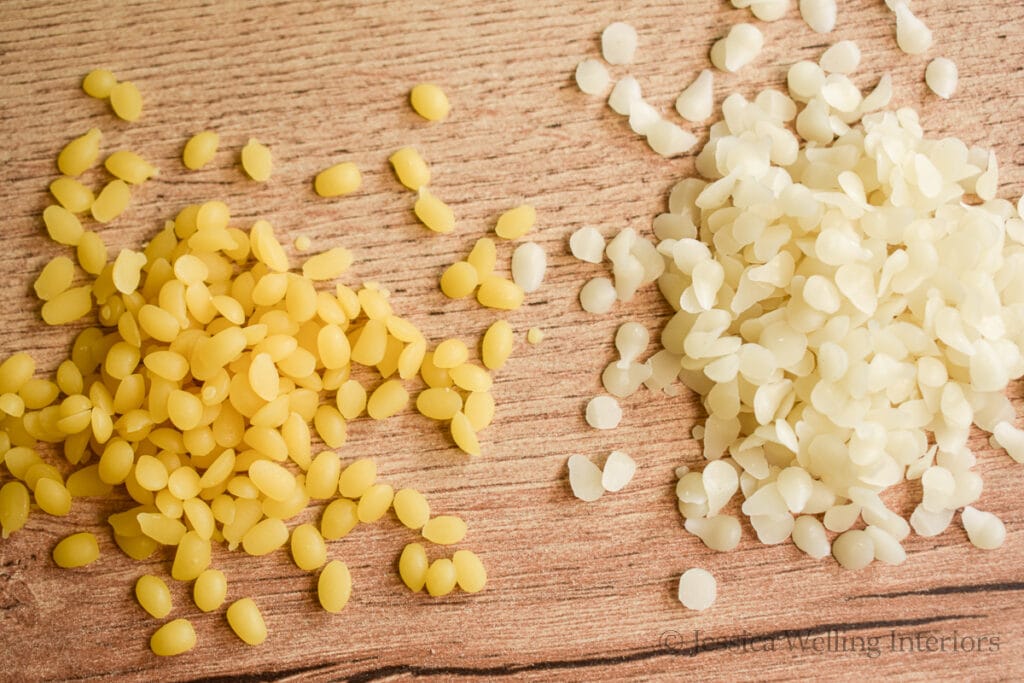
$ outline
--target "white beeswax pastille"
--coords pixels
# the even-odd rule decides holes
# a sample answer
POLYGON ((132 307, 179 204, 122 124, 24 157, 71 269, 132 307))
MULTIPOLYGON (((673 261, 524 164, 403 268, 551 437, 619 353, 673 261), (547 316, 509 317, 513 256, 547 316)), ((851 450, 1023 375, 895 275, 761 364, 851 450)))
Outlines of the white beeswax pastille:
POLYGON ((943 57, 938 57, 931 61, 926 68, 925 81, 929 88, 938 96, 944 99, 949 99, 955 93, 958 83, 958 70, 956 64, 950 59, 943 57))
POLYGON ((688 85, 677 98, 675 105, 677 112, 685 119, 692 122, 704 121, 711 116, 714 104, 713 89, 713 74, 709 69, 703 69, 693 82, 688 85))
POLYGON ((896 22, 896 37, 898 47, 907 54, 913 55, 922 54, 931 47, 933 40, 932 32, 911 10, 907 4, 901 3, 895 6, 896 22))
POLYGON ((830 33, 835 27, 837 16, 836 0, 799 0, 799 8, 801 16, 807 25, 813 30, 819 33, 830 33))
POLYGON ((581 455, 572 455, 568 460, 570 486, 574 495, 585 502, 593 502, 602 496, 605 490, 602 484, 602 470, 585 456, 581 455))
POLYGON ((600 95, 607 89, 610 79, 607 69, 602 63, 594 59, 586 59, 579 63, 575 72, 575 80, 580 90, 586 94, 595 95, 600 95))
POLYGON ((511 265, 512 279, 524 292, 529 293, 536 291, 540 286, 546 270, 546 254, 542 247, 534 242, 525 242, 517 247, 513 254, 511 265))
POLYGON ((682 574, 679 582, 678 599, 685 607, 697 611, 702 611, 710 607, 715 601, 717 597, 717 583, 713 575, 706 570, 699 568, 691 568, 682 574))
POLYGON ((616 291, 612 281, 605 277, 596 277, 588 281, 581 290, 580 295, 581 308, 590 313, 600 314, 608 312, 612 307, 616 299, 616 291))
POLYGON ((636 29, 630 25, 623 22, 615 22, 606 27, 602 34, 601 40, 602 46, 602 54, 607 62, 614 65, 620 65, 632 62, 638 45, 638 35, 636 29))
POLYGON ((636 462, 626 453, 616 450, 611 453, 606 461, 602 472, 601 483, 604 490, 612 492, 618 491, 625 487, 632 479, 636 470, 636 462))
POLYGON ((605 238, 596 228, 587 226, 577 229, 570 237, 569 244, 572 255, 579 260, 591 263, 599 264, 603 260, 605 245, 605 238))
POLYGON ((617 400, 610 396, 597 396, 589 401, 586 408, 586 421, 593 428, 606 430, 616 428, 622 419, 622 410, 617 400))
POLYGON ((632 76, 627 75, 617 81, 609 96, 608 103, 610 108, 617 113, 624 116, 629 116, 634 102, 642 100, 642 92, 638 81, 632 76))

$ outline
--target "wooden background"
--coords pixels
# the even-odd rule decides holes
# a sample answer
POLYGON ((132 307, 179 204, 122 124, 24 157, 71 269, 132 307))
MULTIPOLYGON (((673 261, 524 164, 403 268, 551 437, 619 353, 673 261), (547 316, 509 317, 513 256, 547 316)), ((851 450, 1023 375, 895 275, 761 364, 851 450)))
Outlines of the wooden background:
MULTIPOLYGON (((716 555, 683 531, 674 502, 673 467, 702 459, 688 431, 702 416, 690 393, 672 399, 642 392, 625 401, 620 429, 601 433, 587 428, 581 413, 612 353, 612 331, 624 320, 639 320, 656 334, 668 311, 653 289, 602 317, 583 314, 575 299, 583 280, 603 270, 567 256, 566 237, 582 224, 610 233, 628 225, 647 233, 673 182, 691 172, 692 161, 657 158, 601 100, 580 94, 570 77, 577 61, 598 54, 600 29, 617 19, 636 25, 642 44, 632 67, 650 101, 669 114, 678 91, 705 65, 708 47, 730 24, 750 17, 721 0, 474 2, 56 2, 0 1, 0 171, 4 326, 0 330, 0 354, 29 349, 50 372, 66 352, 74 329, 44 329, 29 285, 43 263, 63 250, 45 239, 40 217, 60 146, 93 125, 104 130, 104 151, 129 147, 161 166, 162 174, 133 193, 131 209, 101 232, 113 250, 139 245, 184 204, 220 197, 242 221, 265 216, 286 236, 309 235, 317 246, 349 245, 358 259, 349 281, 376 280, 393 290, 395 303, 431 336, 480 334, 495 316, 470 301, 446 301, 435 288, 437 275, 491 228, 498 213, 524 200, 535 203, 550 264, 545 286, 509 318, 520 334, 515 356, 497 378, 498 422, 484 433, 485 456, 468 462, 436 426, 409 412, 380 424, 354 422, 343 457, 377 456, 383 479, 423 489, 435 510, 463 515, 471 529, 464 546, 479 552, 491 574, 486 592, 436 600, 404 590, 393 566, 412 534, 389 518, 330 545, 330 556, 347 562, 355 579, 352 601, 339 616, 316 607, 313 577, 295 568, 285 552, 259 559, 217 549, 214 562, 229 575, 231 599, 250 595, 260 604, 272 635, 262 647, 250 649, 231 635, 222 613, 200 614, 177 583, 173 615, 193 619, 200 641, 192 653, 168 660, 151 656, 147 640, 157 626, 132 600, 132 583, 144 572, 167 574, 167 557, 136 564, 116 551, 101 520, 127 502, 78 500, 68 519, 33 514, 26 529, 0 544, 0 679, 224 680, 513 676, 537 679, 704 678, 710 679, 872 676, 1010 678, 1024 675, 1024 515, 1019 504, 1024 470, 975 437, 986 488, 979 506, 1002 515, 1009 534, 1002 550, 987 553, 970 547, 958 523, 934 539, 909 538, 907 563, 852 572, 809 559, 789 544, 762 548, 747 525, 739 550, 716 555), (454 206, 460 225, 450 236, 429 235, 410 215, 412 197, 394 181, 385 157, 407 143, 418 146, 433 167, 435 192, 454 206), (571 498, 565 478, 565 457, 577 451, 602 459, 612 448, 624 448, 640 463, 636 478, 625 490, 588 505, 571 498), (82 75, 101 65, 138 84, 147 102, 140 122, 127 126, 78 89, 82 75), (71 573, 54 568, 49 553, 58 538, 83 527, 101 532, 101 561, 71 573), (319 200, 310 189, 314 172, 340 160, 355 160, 364 170, 364 189, 343 200, 319 200), (690 566, 708 567, 719 579, 719 600, 707 613, 687 612, 675 599, 678 575, 690 566), (407 89, 423 79, 441 83, 453 102, 452 116, 442 125, 427 125, 406 106, 407 89), (187 174, 179 162, 186 137, 206 127, 220 131, 222 148, 210 169, 187 174), (270 145, 277 165, 270 183, 252 184, 237 169, 237 152, 251 135, 270 145), (903 636, 967 637, 983 652, 893 651, 891 633, 903 636), (836 651, 857 638, 875 637, 878 653, 836 651), (810 631, 818 645, 785 640, 787 629, 810 631), (535 348, 521 340, 534 324, 548 336, 535 348)), ((739 75, 716 75, 718 95, 781 84, 789 62, 815 58, 835 39, 857 38, 865 57, 855 80, 865 88, 890 69, 897 85, 896 104, 918 107, 927 133, 995 147, 1003 165, 1001 195, 1016 200, 1023 187, 1024 6, 1018 1, 917 0, 913 6, 936 34, 931 56, 946 54, 960 65, 960 89, 949 103, 928 94, 923 83, 924 58, 903 56, 894 46, 892 17, 879 0, 842 1, 837 30, 830 36, 813 35, 792 9, 783 21, 762 25, 767 49, 739 75)), ((909 486, 905 513, 920 489, 909 486)))

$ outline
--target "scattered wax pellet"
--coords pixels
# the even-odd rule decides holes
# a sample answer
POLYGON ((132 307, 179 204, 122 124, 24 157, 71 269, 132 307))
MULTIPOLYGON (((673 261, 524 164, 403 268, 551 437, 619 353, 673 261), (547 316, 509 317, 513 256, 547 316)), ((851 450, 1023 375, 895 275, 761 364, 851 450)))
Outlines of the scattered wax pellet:
POLYGON ((414 212, 418 219, 429 229, 437 233, 446 234, 452 232, 455 226, 455 218, 454 213, 450 207, 430 192, 426 186, 421 186, 418 191, 419 195, 414 205, 414 212))
POLYGON ((691 568, 682 574, 679 581, 678 596, 679 601, 687 608, 698 611, 703 611, 713 604, 717 596, 717 583, 713 575, 706 570, 698 568, 691 568))
POLYGON ((458 586, 467 593, 476 593, 484 588, 487 578, 485 567, 476 554, 467 550, 458 550, 453 554, 452 561, 456 571, 456 578, 458 586))
POLYGON ((450 545, 458 543, 464 538, 467 531, 467 525, 461 518, 449 515, 442 515, 428 519, 420 531, 426 540, 443 545, 450 545))
POLYGON ((53 561, 61 568, 77 568, 90 564, 99 557, 99 550, 96 537, 90 532, 81 532, 64 537, 53 549, 53 561))
POLYGON ((439 282, 442 292, 448 297, 454 299, 463 298, 470 295, 479 283, 477 270, 472 265, 465 261, 457 261, 446 269, 442 275, 439 282))
POLYGON ((429 167, 417 150, 411 147, 404 147, 393 153, 388 159, 391 164, 400 183, 410 190, 415 191, 428 184, 431 176, 429 167))
POLYGON ((433 597, 438 597, 446 595, 452 591, 455 587, 457 582, 457 572, 452 560, 446 558, 442 558, 432 562, 426 573, 425 580, 425 586, 429 594, 433 597))
POLYGON ((337 560, 332 560, 323 568, 318 579, 317 592, 319 602, 325 611, 333 613, 338 613, 346 606, 351 594, 352 581, 350 573, 345 563, 337 560))
POLYGON ((87 133, 69 142, 58 155, 57 166, 61 173, 67 176, 78 176, 91 167, 95 162, 99 153, 99 145, 102 134, 98 128, 91 128, 87 133))
POLYGON ((127 207, 130 201, 130 190, 128 186, 123 180, 115 179, 107 184, 96 197, 90 207, 93 218, 100 223, 106 223, 111 221, 122 213, 127 207))
POLYGON ((91 97, 98 99, 105 99, 110 96, 111 91, 117 83, 115 75, 110 71, 106 69, 96 69, 89 72, 84 78, 82 84, 82 88, 85 93, 91 97))
POLYGON ((92 191, 74 178, 63 176, 52 181, 49 187, 51 193, 63 207, 73 214, 81 214, 89 210, 94 201, 95 197, 92 191))
POLYGON ((43 211, 43 220, 50 238, 59 243, 69 246, 78 246, 84 231, 79 218, 72 212, 60 205, 50 205, 43 211))
POLYGON ((443 120, 448 116, 451 106, 446 94, 439 86, 431 83, 422 83, 413 87, 410 93, 410 104, 417 113, 426 120, 434 122, 443 120))
POLYGON ((129 184, 139 184, 158 174, 158 169, 137 154, 127 150, 121 150, 109 155, 103 164, 111 174, 129 184))
POLYGON ((482 281, 477 292, 477 299, 480 304, 486 307, 502 310, 515 310, 521 306, 525 297, 523 290, 512 281, 499 276, 491 275, 482 281))
POLYGON ((183 164, 190 170, 199 170, 213 160, 219 145, 219 136, 216 132, 207 130, 193 135, 185 144, 182 155, 183 164))
POLYGON ((128 122, 134 122, 139 118, 142 112, 143 102, 141 94, 135 85, 129 81, 122 81, 112 87, 109 93, 110 103, 115 114, 120 118, 128 122))
POLYGON ((268 634, 264 619, 256 603, 250 598, 243 598, 232 603, 228 608, 226 614, 229 625, 235 633, 243 642, 254 646, 262 644, 266 639, 268 634))
POLYGON ((263 182, 269 179, 271 175, 273 163, 270 149, 254 138, 250 138, 241 151, 241 163, 244 171, 253 181, 263 182))
POLYGON ((392 503, 396 516, 403 525, 414 530, 420 530, 430 518, 430 506, 423 494, 413 489, 405 488, 396 492, 392 503))
POLYGON ((193 599, 197 607, 204 612, 209 612, 218 609, 224 601, 227 593, 227 579, 222 571, 215 569, 205 569, 196 579, 193 585, 193 599))
POLYGON ((135 586, 135 592, 137 600, 142 608, 154 618, 161 619, 167 616, 172 608, 171 594, 165 582, 156 576, 146 574, 138 579, 135 586))
POLYGON ((406 545, 401 554, 398 565, 400 578, 407 587, 414 592, 418 592, 422 590, 425 584, 429 565, 429 561, 424 546, 418 543, 411 543, 406 545))
POLYGON ((314 187, 317 194, 322 197, 329 198, 347 195, 359 189, 363 180, 358 167, 353 162, 343 162, 330 167, 317 174, 314 183, 314 187))
POLYGON ((511 240, 519 238, 529 232, 534 226, 536 219, 536 211, 532 205, 524 204, 503 213, 498 219, 495 229, 496 234, 503 239, 511 240))
POLYGON ((179 618, 162 625, 152 636, 150 640, 150 646, 153 653, 159 656, 176 656, 192 650, 197 642, 196 634, 191 622, 183 618, 179 618))

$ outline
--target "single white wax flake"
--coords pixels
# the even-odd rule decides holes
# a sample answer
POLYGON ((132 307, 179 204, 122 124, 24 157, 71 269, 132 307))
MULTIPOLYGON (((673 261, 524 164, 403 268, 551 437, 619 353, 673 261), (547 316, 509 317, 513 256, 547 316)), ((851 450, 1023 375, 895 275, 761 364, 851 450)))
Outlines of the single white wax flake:
POLYGON ((717 583, 713 575, 706 570, 699 568, 691 568, 682 574, 679 582, 678 597, 681 603, 687 608, 698 611, 703 611, 713 604, 717 596, 717 583))
POLYGON ((636 463, 630 456, 621 451, 612 451, 605 463, 601 481, 603 488, 607 491, 618 491, 625 487, 631 480, 636 470, 636 463))
POLYGON ((583 455, 573 455, 568 459, 569 481, 573 494, 578 498, 586 502, 595 501, 603 495, 604 491, 602 484, 602 473, 600 468, 583 455))

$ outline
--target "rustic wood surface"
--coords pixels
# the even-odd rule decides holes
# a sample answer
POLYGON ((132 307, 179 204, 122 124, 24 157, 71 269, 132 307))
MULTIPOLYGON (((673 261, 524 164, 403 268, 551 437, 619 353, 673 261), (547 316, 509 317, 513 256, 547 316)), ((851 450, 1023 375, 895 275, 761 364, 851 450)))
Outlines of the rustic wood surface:
MULTIPOLYGON (((396 556, 414 535, 390 520, 367 526, 330 546, 330 556, 347 561, 354 578, 354 597, 341 615, 327 615, 315 605, 313 576, 296 569, 285 552, 258 559, 217 549, 214 562, 230 576, 230 597, 252 596, 261 605, 272 635, 261 648, 246 647, 229 631, 222 611, 204 615, 192 606, 186 585, 172 584, 176 616, 192 618, 200 640, 193 653, 166 660, 151 655, 147 640, 158 625, 133 602, 132 585, 142 573, 168 574, 167 556, 136 564, 118 552, 101 520, 128 500, 78 501, 67 519, 33 513, 26 529, 0 544, 0 680, 401 679, 423 676, 552 679, 753 679, 874 677, 1007 679, 1024 677, 1024 514, 1019 503, 1024 470, 975 436, 985 488, 980 506, 1002 515, 1009 531, 1004 548, 988 553, 971 547, 958 523, 936 538, 909 538, 907 563, 852 572, 804 556, 790 544, 763 548, 746 525, 743 544, 733 553, 715 554, 684 532, 674 502, 674 466, 701 462, 699 446, 688 434, 703 414, 690 393, 673 398, 640 392, 626 401, 622 427, 605 433, 587 428, 581 408, 597 390, 617 324, 638 319, 656 334, 668 310, 653 288, 605 316, 586 316, 576 304, 579 285, 602 268, 576 262, 567 254, 567 235, 583 224, 608 233, 629 225, 647 233, 673 182, 692 171, 692 161, 657 158, 599 98, 581 95, 570 77, 578 60, 598 53, 600 30, 613 20, 628 20, 640 31, 641 46, 633 66, 649 100, 667 112, 725 27, 750 16, 721 0, 475 2, 129 2, 4 0, 0 5, 0 192, 4 204, 1 354, 30 349, 47 372, 66 354, 74 329, 45 329, 29 286, 43 263, 64 250, 45 239, 40 217, 60 146, 93 125, 104 130, 104 149, 131 148, 157 163, 163 173, 134 192, 130 210, 101 232, 113 250, 140 244, 185 203, 221 197, 242 220, 267 217, 287 236, 309 235, 317 246, 347 244, 358 259, 349 281, 378 280, 394 292, 394 301, 431 337, 479 334, 495 316, 470 301, 446 301, 435 288, 440 270, 490 230, 498 213, 525 199, 535 204, 550 265, 544 288, 509 318, 520 334, 514 357, 496 378, 499 420, 484 433, 485 456, 467 461, 436 426, 409 412, 382 423, 354 422, 343 457, 375 456, 387 481, 421 488, 436 510, 463 515, 471 527, 464 546, 479 552, 490 572, 485 592, 436 600, 406 591, 395 574, 396 556), (411 215, 411 196, 392 179, 386 155, 405 144, 417 144, 433 167, 435 192, 454 206, 460 226, 451 236, 429 236, 411 215), (600 457, 620 446, 639 461, 637 477, 625 490, 588 505, 570 497, 564 459, 574 451, 600 457), (128 126, 78 88, 82 75, 100 65, 138 83, 147 103, 140 122, 128 126), (54 567, 49 553, 58 539, 77 528, 98 531, 103 557, 88 568, 69 572, 54 567), (365 182, 358 195, 331 201, 316 198, 309 182, 317 170, 346 158, 362 166, 365 182), (690 566, 708 567, 719 579, 719 601, 704 614, 686 611, 675 598, 678 575, 690 566), (442 83, 454 104, 450 120, 426 125, 406 105, 408 88, 423 79, 442 83), (277 165, 271 182, 255 185, 237 170, 237 152, 251 135, 271 145, 277 165), (222 148, 210 169, 185 172, 179 155, 186 137, 206 127, 220 131, 222 148), (538 347, 523 341, 530 325, 547 333, 538 347)), ((789 62, 816 56, 835 39, 857 38, 865 56, 856 82, 866 88, 888 69, 897 85, 896 104, 918 107, 926 132, 995 148, 1003 165, 1001 195, 1015 200, 1023 188, 1024 5, 1017 1, 918 0, 913 6, 936 34, 931 56, 946 54, 960 65, 960 89, 950 102, 939 101, 922 84, 926 58, 905 56, 894 47, 892 16, 880 0, 842 1, 835 33, 814 35, 792 9, 784 20, 762 25, 767 49, 752 67, 717 79, 717 95, 781 84, 789 62)), ((909 514, 920 487, 909 486, 903 511, 909 514)))

